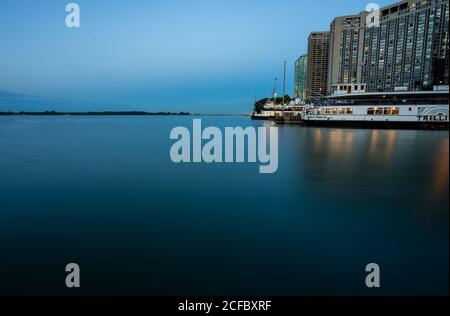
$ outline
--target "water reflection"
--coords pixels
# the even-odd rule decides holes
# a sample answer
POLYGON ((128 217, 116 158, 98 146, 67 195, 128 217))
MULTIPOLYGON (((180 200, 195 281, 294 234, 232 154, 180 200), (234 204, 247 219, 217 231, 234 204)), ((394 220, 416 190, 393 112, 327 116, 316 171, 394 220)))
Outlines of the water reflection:
MULTIPOLYGON (((167 153, 172 144, 167 136, 174 126, 191 126, 193 117, 117 117, 113 118, 73 117, 5 118, 0 125, 0 187, 2 191, 0 219, 0 241, 0 251, 5 259, 0 265, 0 294, 62 294, 60 268, 70 260, 81 262, 91 272, 90 284, 81 288, 80 295, 231 295, 371 295, 364 286, 363 267, 369 262, 380 262, 389 278, 377 293, 381 295, 448 295, 448 186, 449 132, 404 131, 310 128, 288 125, 279 127, 279 170, 276 174, 260 175, 255 164, 213 165, 173 165, 167 153), (39 266, 39 273, 27 268, 31 264, 39 266), (114 287, 110 287, 110 275, 115 272, 114 287)), ((205 126, 273 126, 272 122, 251 121, 244 117, 209 117, 203 117, 205 126)))
POLYGON ((392 161, 393 156, 396 145, 397 135, 397 131, 391 130, 386 131, 384 130, 372 130, 369 144, 368 161, 374 163, 379 163, 388 166, 392 161))
POLYGON ((431 191, 431 200, 434 201, 440 196, 448 194, 449 182, 449 140, 442 139, 439 143, 437 147, 436 154, 432 162, 433 170, 432 176, 431 191))
POLYGON ((436 205, 442 205, 449 202, 447 197, 449 172, 449 153, 448 132, 392 130, 364 130, 321 128, 304 128, 298 131, 302 141, 298 143, 298 152, 303 158, 302 173, 310 185, 332 199, 336 202, 346 202, 345 198, 350 191, 354 195, 360 195, 360 199, 367 203, 376 203, 381 207, 393 207, 388 203, 390 199, 394 200, 405 199, 407 204, 413 201, 424 207, 432 202, 436 205), (320 181, 320 185, 313 186, 320 181), (366 196, 373 196, 372 200, 366 196))
POLYGON ((305 130, 306 138, 313 140, 313 147, 314 153, 319 154, 323 151, 332 156, 336 162, 343 160, 350 157, 355 149, 365 155, 370 162, 376 162, 380 161, 385 165, 389 164, 392 160, 396 146, 397 138, 397 131, 391 130, 387 131, 381 130, 359 130, 359 131, 343 129, 309 129, 305 130), (367 150, 362 149, 367 147, 367 150))

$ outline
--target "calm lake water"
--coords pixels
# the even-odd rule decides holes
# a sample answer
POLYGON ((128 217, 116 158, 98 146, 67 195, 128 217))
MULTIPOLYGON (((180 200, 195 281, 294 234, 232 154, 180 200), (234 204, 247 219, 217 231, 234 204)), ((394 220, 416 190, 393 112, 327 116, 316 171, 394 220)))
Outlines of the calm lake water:
MULTIPOLYGON (((449 295, 449 132, 304 128, 297 126, 280 126, 279 131, 279 171, 274 174, 259 175, 258 164, 173 164, 169 157, 171 128, 182 125, 191 128, 193 117, 0 117, 0 294, 218 295, 449 295), (81 268, 81 290, 65 290, 65 264, 77 262, 81 268), (365 266, 373 261, 381 266, 381 289, 371 290, 365 287, 365 266)), ((260 126, 271 123, 252 121, 245 117, 203 117, 203 126, 260 126)))

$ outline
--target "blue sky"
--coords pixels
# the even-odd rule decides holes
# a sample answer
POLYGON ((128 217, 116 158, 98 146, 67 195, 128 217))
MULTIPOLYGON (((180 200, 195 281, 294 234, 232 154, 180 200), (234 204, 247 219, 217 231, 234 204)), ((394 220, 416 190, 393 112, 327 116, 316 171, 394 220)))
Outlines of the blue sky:
MULTIPOLYGON (((287 93, 291 94, 293 89, 293 63, 298 56, 306 52, 308 34, 313 31, 327 30, 334 16, 358 13, 371 1, 355 0, 338 1, 334 0, 271 0, 78 0, 81 10, 81 29, 68 29, 65 25, 65 5, 71 1, 57 0, 1 0, 0 5, 0 110, 65 110, 76 111, 113 109, 118 110, 181 111, 211 113, 238 113, 250 111, 255 93, 259 99, 270 94, 274 77, 282 78, 282 60, 288 61, 287 93)), ((381 7, 394 1, 376 1, 381 7)))

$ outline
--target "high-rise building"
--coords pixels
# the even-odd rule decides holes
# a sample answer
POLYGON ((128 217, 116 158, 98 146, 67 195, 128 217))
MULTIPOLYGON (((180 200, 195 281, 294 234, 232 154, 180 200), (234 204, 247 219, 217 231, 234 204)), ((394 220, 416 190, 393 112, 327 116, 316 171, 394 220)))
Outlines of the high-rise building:
POLYGON ((306 99, 310 100, 315 97, 322 96, 327 94, 328 61, 330 37, 330 32, 315 32, 311 33, 308 39, 307 69, 307 84, 306 99))
POLYGON ((449 0, 408 0, 381 9, 380 27, 365 28, 362 79, 366 84, 369 91, 391 91, 399 88, 410 90, 431 90, 434 85, 449 85, 449 0))
POLYGON ((331 25, 328 83, 328 91, 333 92, 334 85, 352 83, 366 83, 366 91, 425 90, 430 90, 436 85, 449 85, 449 0, 406 0, 380 9, 380 15, 379 26, 366 26, 367 11, 356 15, 336 18, 331 25))
POLYGON ((365 19, 367 13, 362 13, 359 15, 346 16, 334 18, 330 28, 330 45, 329 60, 328 83, 328 92, 332 92, 334 87, 338 84, 348 84, 361 83, 362 79, 362 63, 364 35, 365 19))
POLYGON ((295 67, 294 90, 294 96, 295 98, 299 98, 302 100, 306 100, 307 82, 307 56, 306 54, 301 56, 295 61, 295 67))

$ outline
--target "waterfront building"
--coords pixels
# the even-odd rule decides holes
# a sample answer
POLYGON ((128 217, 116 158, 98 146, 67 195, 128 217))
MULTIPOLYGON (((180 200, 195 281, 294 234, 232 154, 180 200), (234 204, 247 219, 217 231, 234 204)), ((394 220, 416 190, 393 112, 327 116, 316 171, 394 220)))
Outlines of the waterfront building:
POLYGON ((307 56, 306 54, 301 56, 295 61, 295 67, 294 90, 294 98, 298 98, 302 100, 306 100, 307 82, 307 56))
POLYGON ((328 72, 330 32, 326 31, 327 32, 315 32, 311 33, 308 39, 307 69, 307 82, 306 99, 309 100, 327 94, 328 72))
POLYGON ((392 91, 400 89, 409 91, 432 90, 433 86, 449 84, 449 1, 437 0, 409 0, 386 7, 381 9, 380 28, 366 28, 364 39, 364 52, 362 70, 362 79, 367 85, 368 91, 392 91))
POLYGON ((432 90, 434 85, 449 85, 449 0, 408 0, 380 8, 380 25, 368 27, 366 23, 367 12, 362 12, 357 15, 338 17, 332 23, 330 29, 330 46, 328 80, 328 93, 334 92, 336 85, 359 83, 366 84, 367 92, 390 91, 411 91, 432 90))
POLYGON ((329 58, 328 81, 328 93, 333 92, 339 84, 353 84, 362 82, 362 75, 363 49, 365 20, 367 13, 364 12, 358 15, 345 16, 335 18, 331 24, 330 31, 330 47, 329 58))

